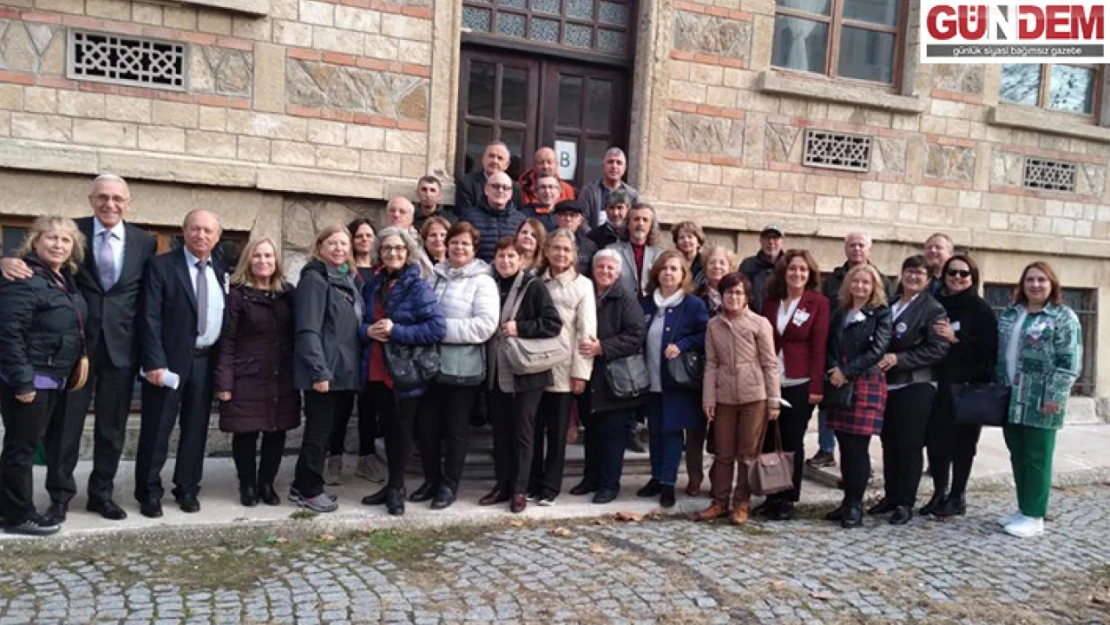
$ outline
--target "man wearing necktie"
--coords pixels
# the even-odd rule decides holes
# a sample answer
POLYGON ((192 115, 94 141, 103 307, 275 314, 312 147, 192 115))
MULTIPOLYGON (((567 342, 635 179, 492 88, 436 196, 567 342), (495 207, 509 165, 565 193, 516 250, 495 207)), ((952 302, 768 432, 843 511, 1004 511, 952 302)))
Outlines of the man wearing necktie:
POLYGON ((198 500, 213 393, 213 375, 217 343, 220 337, 224 314, 224 269, 216 264, 211 255, 222 233, 219 217, 211 211, 196 209, 187 214, 183 228, 185 247, 154 258, 147 268, 139 327, 142 348, 141 361, 145 379, 142 390, 142 419, 136 465, 135 495, 143 515, 152 518, 162 516, 161 499, 164 493, 160 475, 168 455, 169 441, 175 422, 181 426, 173 480, 173 494, 183 512, 194 513, 201 508, 198 500))
MULTIPOLYGON (((88 317, 83 322, 90 367, 88 381, 82 389, 68 393, 50 422, 45 440, 47 455, 47 488, 52 502, 45 515, 57 524, 65 521, 70 501, 77 493, 74 471, 78 460, 86 417, 91 403, 95 409, 93 467, 89 480, 87 509, 111 520, 126 519, 126 513, 113 499, 114 481, 123 449, 127 422, 138 365, 135 321, 146 263, 155 255, 156 243, 152 236, 123 220, 131 205, 130 187, 121 177, 103 173, 92 182, 88 199, 94 215, 75 220, 86 241, 84 260, 76 275, 76 283, 88 306, 88 317)), ((31 277, 20 259, 3 259, 0 269, 8 279, 31 277)))

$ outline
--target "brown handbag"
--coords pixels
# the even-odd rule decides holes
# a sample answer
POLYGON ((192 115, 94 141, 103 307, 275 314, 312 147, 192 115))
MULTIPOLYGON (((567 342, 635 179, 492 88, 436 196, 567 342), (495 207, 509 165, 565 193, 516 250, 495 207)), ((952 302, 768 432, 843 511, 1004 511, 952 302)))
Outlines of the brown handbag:
POLYGON ((75 363, 70 375, 67 379, 66 390, 74 391, 82 389, 87 382, 89 373, 89 360, 86 355, 82 355, 75 363))
MULTIPOLYGON (((781 435, 781 430, 776 421, 775 434, 775 447, 774 451, 759 454, 753 458, 744 460, 750 494, 762 496, 793 490, 793 462, 794 452, 784 452, 782 448, 781 435)), ((766 423, 762 435, 758 440, 763 441, 767 427, 766 423)))

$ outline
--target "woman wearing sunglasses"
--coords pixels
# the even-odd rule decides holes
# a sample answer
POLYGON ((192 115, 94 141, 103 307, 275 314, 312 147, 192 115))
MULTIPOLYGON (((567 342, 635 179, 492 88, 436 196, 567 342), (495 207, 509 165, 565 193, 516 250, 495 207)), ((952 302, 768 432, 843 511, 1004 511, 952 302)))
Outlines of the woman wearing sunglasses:
POLYGON ((953 384, 991 382, 997 356, 997 321, 989 305, 978 293, 980 276, 978 265, 967 255, 960 254, 951 257, 942 268, 944 284, 937 296, 948 317, 937 322, 935 330, 949 345, 949 352, 936 368, 938 387, 927 435, 927 452, 934 488, 933 498, 920 510, 920 514, 946 517, 964 514, 966 508, 964 495, 981 431, 981 426, 953 424, 954 408, 952 401, 953 384))

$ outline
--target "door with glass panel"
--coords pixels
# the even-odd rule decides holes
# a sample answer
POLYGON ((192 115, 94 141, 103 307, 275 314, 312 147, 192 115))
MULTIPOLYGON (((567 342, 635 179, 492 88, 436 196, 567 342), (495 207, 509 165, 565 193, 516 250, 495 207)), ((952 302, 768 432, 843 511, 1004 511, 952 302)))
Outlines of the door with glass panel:
POLYGON ((481 167, 481 155, 486 145, 493 140, 500 140, 507 144, 512 158, 508 172, 514 179, 525 169, 519 157, 524 154, 531 155, 536 147, 540 84, 540 65, 538 61, 524 57, 473 50, 463 50, 461 68, 462 78, 459 99, 460 121, 456 160, 456 173, 478 171, 481 167))
POLYGON ((627 134, 628 92, 628 79, 626 71, 581 64, 549 61, 545 63, 544 94, 542 104, 540 136, 544 145, 554 146, 561 160, 560 164, 564 179, 577 186, 600 176, 605 151, 612 146, 624 147, 627 134))

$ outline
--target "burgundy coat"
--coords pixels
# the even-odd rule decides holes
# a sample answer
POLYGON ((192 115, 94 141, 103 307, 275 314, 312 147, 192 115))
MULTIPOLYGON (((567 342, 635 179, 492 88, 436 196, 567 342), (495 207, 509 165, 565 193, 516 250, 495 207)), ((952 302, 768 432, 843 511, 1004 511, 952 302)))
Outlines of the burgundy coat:
POLYGON ((293 382, 293 344, 294 338, 293 291, 289 288, 277 293, 270 293, 243 286, 232 287, 227 298, 218 362, 215 371, 215 392, 231 391, 232 400, 220 404, 220 430, 236 433, 283 431, 297 427, 300 422, 300 397, 293 382))
POLYGON ((763 315, 769 320, 774 331, 774 342, 776 351, 782 351, 786 377, 796 379, 809 378, 808 393, 812 395, 823 395, 827 341, 830 321, 829 301, 818 291, 806 289, 803 293, 793 316, 787 324, 783 335, 777 332, 777 318, 781 301, 770 297, 765 299, 762 308, 763 315))

